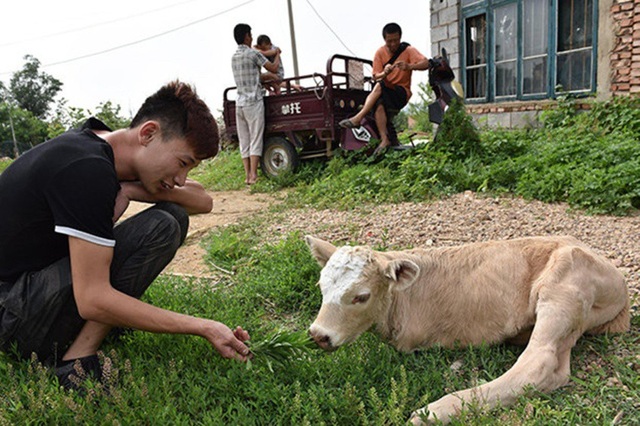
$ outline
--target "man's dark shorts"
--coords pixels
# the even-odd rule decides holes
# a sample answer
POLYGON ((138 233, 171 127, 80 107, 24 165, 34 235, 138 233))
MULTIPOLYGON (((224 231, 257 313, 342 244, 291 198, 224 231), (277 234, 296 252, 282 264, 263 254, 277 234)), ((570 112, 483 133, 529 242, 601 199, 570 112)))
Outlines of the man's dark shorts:
POLYGON ((407 103, 407 94, 405 90, 402 86, 396 86, 390 89, 384 82, 380 82, 382 91, 380 98, 378 100, 377 104, 382 104, 384 107, 388 118, 394 117, 407 103))
MULTIPOLYGON (((75 338, 85 322, 79 315, 73 296, 69 257, 60 260, 40 271, 22 274, 15 283, 0 282, 0 349, 7 351, 15 344, 21 357, 29 357, 34 351, 44 363, 53 363, 62 357, 65 349, 75 338)), ((159 203, 154 206, 124 221, 113 229, 116 242, 111 267, 111 284, 115 289, 139 299, 147 288, 170 261, 186 236, 189 219, 183 208, 171 203, 159 203)))

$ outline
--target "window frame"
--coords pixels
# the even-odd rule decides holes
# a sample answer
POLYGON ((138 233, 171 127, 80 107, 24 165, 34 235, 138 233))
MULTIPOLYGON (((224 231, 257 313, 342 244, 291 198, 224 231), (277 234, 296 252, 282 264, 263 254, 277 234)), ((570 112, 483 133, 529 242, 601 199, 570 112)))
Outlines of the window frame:
POLYGON ((588 96, 596 92, 597 74, 598 16, 598 0, 592 0, 592 44, 590 48, 591 58, 590 85, 589 89, 571 91, 559 91, 557 87, 557 61, 559 56, 557 51, 558 11, 558 2, 563 0, 548 0, 548 24, 546 76, 546 91, 533 94, 524 94, 524 81, 523 77, 524 63, 523 14, 523 0, 481 0, 468 6, 461 6, 459 29, 460 49, 460 80, 463 87, 467 88, 466 74, 467 70, 466 56, 467 52, 466 37, 468 19, 481 15, 485 16, 487 29, 486 34, 486 71, 485 75, 486 93, 484 98, 467 98, 467 103, 488 103, 520 100, 524 101, 554 98, 560 95, 569 93, 574 96, 588 96), (496 96, 496 69, 495 50, 496 46, 494 17, 496 8, 515 3, 517 8, 517 39, 516 46, 517 50, 516 69, 516 94, 507 96, 496 96))

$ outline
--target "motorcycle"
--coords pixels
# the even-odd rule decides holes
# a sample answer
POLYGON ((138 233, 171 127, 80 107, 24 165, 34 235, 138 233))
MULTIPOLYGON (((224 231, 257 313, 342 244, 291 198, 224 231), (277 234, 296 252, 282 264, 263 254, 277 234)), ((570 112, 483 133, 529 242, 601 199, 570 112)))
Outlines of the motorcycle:
POLYGON ((444 119, 444 116, 449 106, 454 99, 463 100, 464 96, 462 86, 455 78, 453 71, 450 66, 446 49, 442 47, 441 55, 430 59, 429 78, 429 84, 433 91, 436 97, 435 101, 428 106, 429 117, 431 122, 440 125, 444 119))

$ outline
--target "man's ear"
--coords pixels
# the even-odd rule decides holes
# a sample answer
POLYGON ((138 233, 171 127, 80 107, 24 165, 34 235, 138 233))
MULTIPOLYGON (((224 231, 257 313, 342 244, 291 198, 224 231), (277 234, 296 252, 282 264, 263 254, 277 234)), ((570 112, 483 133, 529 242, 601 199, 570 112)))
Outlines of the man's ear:
POLYGON ((324 267, 329 259, 336 250, 336 247, 330 243, 320 239, 308 235, 304 237, 307 245, 309 246, 311 253, 316 259, 320 266, 324 267))
POLYGON ((397 259, 389 262, 384 270, 384 274, 390 281, 390 288, 397 291, 405 290, 415 282, 420 272, 419 266, 413 261, 406 259, 397 259))
POLYGON ((145 122, 139 127, 138 134, 139 141, 143 146, 147 146, 151 141, 155 137, 159 136, 160 132, 160 127, 158 121, 150 120, 145 122))

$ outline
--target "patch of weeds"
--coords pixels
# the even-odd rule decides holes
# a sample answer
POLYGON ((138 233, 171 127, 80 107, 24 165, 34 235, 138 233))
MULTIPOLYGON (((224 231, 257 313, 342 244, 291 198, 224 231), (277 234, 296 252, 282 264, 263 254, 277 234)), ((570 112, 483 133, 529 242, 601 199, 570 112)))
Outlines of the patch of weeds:
POLYGON ((259 341, 253 340, 249 342, 249 347, 254 358, 247 363, 249 369, 253 362, 265 362, 272 373, 273 371, 273 365, 289 365, 294 362, 302 360, 313 349, 317 349, 317 347, 306 332, 290 332, 283 330, 279 330, 270 334, 259 341))
POLYGON ((234 271, 238 268, 240 264, 245 264, 250 261, 253 255, 255 245, 259 243, 259 237, 255 225, 245 221, 242 225, 231 225, 226 227, 218 228, 207 235, 201 242, 207 253, 205 257, 206 261, 230 271, 234 271))
POLYGON ((189 173, 189 178, 196 180, 209 190, 216 191, 225 191, 238 190, 246 188, 244 168, 238 150, 222 150, 212 159, 208 159, 203 161, 193 170, 189 173))
POLYGON ((12 159, 8 158, 0 158, 0 173, 2 173, 13 161, 12 159))

